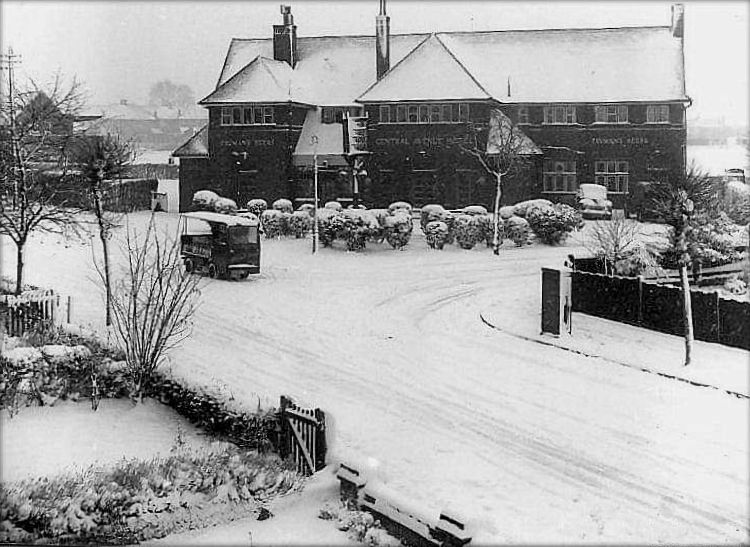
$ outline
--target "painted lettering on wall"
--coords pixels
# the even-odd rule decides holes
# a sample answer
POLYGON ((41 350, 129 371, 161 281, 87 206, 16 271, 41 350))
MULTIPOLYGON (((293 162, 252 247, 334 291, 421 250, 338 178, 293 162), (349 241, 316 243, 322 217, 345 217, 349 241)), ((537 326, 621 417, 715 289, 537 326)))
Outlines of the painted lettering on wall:
POLYGON ((592 144, 597 145, 647 145, 649 142, 647 137, 592 137, 592 144))
POLYGON ((220 146, 225 147, 247 147, 251 146, 256 147, 270 147, 275 145, 273 139, 254 139, 240 138, 238 139, 224 139, 220 142, 220 146))
POLYGON ((404 137, 390 138, 381 138, 375 139, 375 144, 379 146, 421 146, 425 147, 448 146, 467 143, 467 137, 463 136, 453 136, 445 137, 437 136, 435 137, 417 137, 409 139, 404 137))

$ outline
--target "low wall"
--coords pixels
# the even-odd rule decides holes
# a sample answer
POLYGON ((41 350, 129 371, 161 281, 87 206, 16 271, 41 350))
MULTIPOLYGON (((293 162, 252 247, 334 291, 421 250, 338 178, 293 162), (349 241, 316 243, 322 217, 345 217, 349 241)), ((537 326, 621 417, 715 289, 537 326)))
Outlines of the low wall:
MULTIPOLYGON (((604 275, 575 269, 572 275, 572 290, 573 310, 591 315, 680 336, 684 335, 682 316, 683 301, 681 288, 675 286, 663 285, 637 278, 604 275)), ((694 335, 695 339, 750 350, 750 302, 722 298, 718 293, 691 290, 694 335)), ((576 268, 580 263, 576 259, 576 268)))

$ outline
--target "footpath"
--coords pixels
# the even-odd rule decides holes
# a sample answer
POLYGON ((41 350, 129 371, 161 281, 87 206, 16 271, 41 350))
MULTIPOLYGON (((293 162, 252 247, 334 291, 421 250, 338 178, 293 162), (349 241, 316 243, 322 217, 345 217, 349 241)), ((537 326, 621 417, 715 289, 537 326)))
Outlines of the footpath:
POLYGON ((699 341, 694 341, 692 365, 684 367, 684 338, 575 312, 572 317, 572 333, 557 337, 547 334, 541 335, 541 303, 537 298, 532 301, 517 302, 509 307, 508 302, 488 303, 480 312, 480 318, 488 326, 505 334, 541 344, 558 347, 562 350, 600 359, 606 362, 689 383, 701 388, 716 389, 741 398, 750 398, 750 352, 718 344, 699 341))

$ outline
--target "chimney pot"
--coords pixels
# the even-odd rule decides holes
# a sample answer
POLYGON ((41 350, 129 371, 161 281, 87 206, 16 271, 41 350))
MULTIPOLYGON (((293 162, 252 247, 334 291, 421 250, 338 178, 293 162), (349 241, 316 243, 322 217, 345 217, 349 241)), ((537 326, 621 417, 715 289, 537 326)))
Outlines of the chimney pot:
POLYGON ((293 23, 293 17, 291 11, 291 7, 286 5, 280 5, 280 11, 283 17, 283 25, 273 25, 273 41, 274 59, 287 62, 293 69, 297 59, 297 42, 296 27, 293 23))
POLYGON ((386 0, 380 0, 380 11, 376 18, 376 77, 378 80, 390 69, 390 19, 386 12, 386 0))

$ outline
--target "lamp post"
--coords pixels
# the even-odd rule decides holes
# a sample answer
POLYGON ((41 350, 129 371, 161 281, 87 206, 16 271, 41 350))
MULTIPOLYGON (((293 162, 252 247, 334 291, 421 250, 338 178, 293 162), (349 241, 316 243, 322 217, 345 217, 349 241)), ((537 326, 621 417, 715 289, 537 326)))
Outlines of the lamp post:
POLYGON ((319 237, 318 230, 318 224, 317 220, 318 212, 318 170, 317 149, 319 140, 317 135, 312 135, 310 140, 312 145, 314 146, 314 201, 313 224, 313 232, 312 253, 315 254, 317 253, 319 237))

